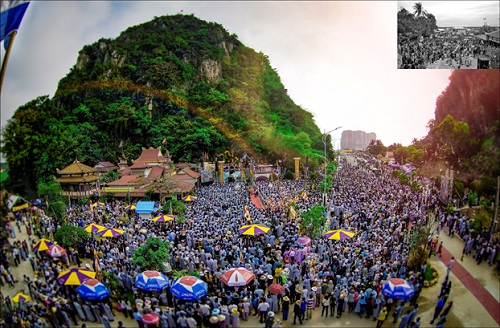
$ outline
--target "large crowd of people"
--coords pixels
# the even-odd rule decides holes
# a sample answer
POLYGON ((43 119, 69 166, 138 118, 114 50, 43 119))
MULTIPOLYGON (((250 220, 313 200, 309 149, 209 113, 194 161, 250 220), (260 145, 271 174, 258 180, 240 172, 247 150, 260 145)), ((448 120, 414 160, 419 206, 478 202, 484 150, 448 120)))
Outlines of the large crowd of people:
POLYGON ((478 68, 476 63, 478 58, 484 56, 490 56, 491 53, 497 58, 490 58, 490 68, 500 68, 495 66, 500 58, 500 46, 495 47, 490 45, 485 41, 475 36, 467 36, 454 34, 450 32, 446 32, 445 34, 432 37, 421 38, 423 39, 398 37, 398 52, 401 57, 400 68, 405 69, 423 69, 427 68, 431 69, 440 68, 478 68))
MULTIPOLYGON (((136 320, 139 327, 145 327, 141 318, 150 311, 160 315, 159 327, 237 327, 257 314, 261 323, 267 327, 279 327, 286 320, 301 324, 315 316, 342 318, 354 315, 376 321, 379 328, 389 317, 402 328, 420 326, 418 298, 423 285, 424 268, 411 268, 407 265, 410 249, 410 232, 437 220, 436 238, 442 229, 448 228, 449 234, 458 233, 466 240, 464 254, 475 253, 479 263, 495 264, 499 247, 470 229, 466 218, 441 212, 433 182, 421 179, 433 192, 426 194, 413 190, 391 175, 391 168, 377 174, 362 165, 355 166, 343 161, 342 168, 336 172, 332 189, 329 195, 324 230, 343 229, 355 232, 355 237, 338 242, 321 237, 313 238, 309 245, 301 246, 297 243, 301 230, 298 218, 302 212, 323 202, 322 192, 313 186, 314 182, 303 180, 260 181, 249 187, 241 183, 215 184, 196 188, 196 201, 186 204, 185 222, 155 223, 126 209, 126 203, 117 201, 93 208, 87 205, 74 205, 68 208, 67 222, 83 227, 96 223, 125 230, 124 234, 116 238, 92 238, 68 250, 66 257, 53 258, 32 250, 33 244, 42 237, 51 238, 61 224, 39 211, 37 216, 28 210, 10 222, 8 227, 12 243, 1 252, 0 283, 7 288, 22 285, 35 302, 18 306, 5 296, 6 314, 0 321, 3 327, 67 327, 98 322, 108 328, 118 312, 136 320), (134 279, 142 270, 132 263, 132 252, 145 243, 149 237, 157 237, 170 242, 170 268, 195 272, 208 284, 208 295, 199 301, 188 302, 177 300, 168 288, 159 293, 148 293, 135 287, 134 279), (101 272, 112 273, 130 297, 108 298, 101 302, 86 301, 78 295, 73 287, 62 285, 57 281, 58 273, 70 266, 80 267, 83 263, 99 271, 97 277, 107 285, 109 278, 101 272), (384 296, 381 292, 383 282, 394 277, 404 278, 413 284, 416 294, 406 302, 384 296), (242 266, 253 272, 256 278, 247 285, 239 288, 228 287, 218 279, 227 269, 242 266), (253 237, 239 235, 238 228, 250 222, 262 224, 272 228, 268 233, 253 237), (34 279, 28 274, 21 278, 12 275, 12 269, 23 261, 30 261, 34 279), (272 282, 284 285, 284 293, 276 295, 266 289, 272 282), (260 209, 250 201, 250 193, 257 193, 264 207, 260 209), (24 231, 30 236, 28 242, 18 242, 15 234, 24 231), (298 207, 297 216, 289 215, 292 201, 298 207), (94 262, 94 249, 98 258, 98 269, 94 262), (248 206, 250 221, 244 207, 248 206)), ((438 326, 444 327, 447 316, 438 314, 435 319, 438 326)), ((442 306, 446 306, 448 293, 441 296, 442 306)))

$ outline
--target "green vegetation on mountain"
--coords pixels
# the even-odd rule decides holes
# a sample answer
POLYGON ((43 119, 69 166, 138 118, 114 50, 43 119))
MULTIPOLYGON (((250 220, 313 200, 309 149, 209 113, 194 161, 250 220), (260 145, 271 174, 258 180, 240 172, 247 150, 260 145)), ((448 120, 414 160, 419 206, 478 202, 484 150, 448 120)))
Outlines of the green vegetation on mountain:
MULTIPOLYGON (((101 161, 116 162, 122 151, 129 160, 138 157, 142 147, 161 147, 169 152, 175 162, 181 161, 198 162, 206 152, 210 160, 227 149, 241 153, 245 152, 255 160, 274 162, 279 158, 290 166, 293 156, 309 156, 312 167, 318 163, 323 149, 320 130, 315 124, 312 114, 294 103, 290 98, 276 71, 271 66, 267 56, 243 45, 234 34, 230 34, 219 24, 206 22, 191 15, 174 15, 155 18, 150 22, 128 28, 115 39, 102 39, 93 44, 83 47, 73 68, 60 82, 53 98, 42 96, 18 108, 3 132, 4 145, 1 150, 6 156, 10 169, 7 184, 9 190, 26 193, 35 192, 37 181, 49 178, 76 158, 88 165, 94 165, 101 161), (124 148, 118 148, 121 140, 124 148)), ((327 152, 333 153, 330 144, 327 152)))

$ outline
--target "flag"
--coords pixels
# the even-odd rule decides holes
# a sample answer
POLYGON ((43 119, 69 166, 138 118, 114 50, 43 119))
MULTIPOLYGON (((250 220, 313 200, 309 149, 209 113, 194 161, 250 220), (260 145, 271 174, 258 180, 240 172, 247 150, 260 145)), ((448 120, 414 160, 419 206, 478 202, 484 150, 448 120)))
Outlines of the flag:
POLYGON ((0 41, 4 41, 4 46, 6 50, 8 44, 10 40, 10 36, 12 32, 18 30, 25 12, 27 9, 29 4, 29 0, 9 0, 1 2, 0 17, 0 41))
POLYGON ((240 256, 239 254, 240 261, 243 265, 244 261, 245 263, 244 258, 244 257, 242 252, 240 249, 240 256))
POLYGON ((12 208, 20 197, 15 195, 11 195, 13 196, 10 196, 7 202, 7 206, 9 210, 12 209, 12 208))
POLYGON ((123 141, 121 140, 118 148, 122 148, 123 146, 123 141))

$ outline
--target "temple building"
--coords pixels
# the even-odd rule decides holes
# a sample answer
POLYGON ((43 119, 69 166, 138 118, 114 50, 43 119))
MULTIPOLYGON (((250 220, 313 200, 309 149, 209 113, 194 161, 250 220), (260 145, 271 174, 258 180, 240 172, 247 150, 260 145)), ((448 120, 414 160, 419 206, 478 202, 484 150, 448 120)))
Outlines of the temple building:
POLYGON ((74 199, 89 198, 99 192, 100 186, 99 179, 100 175, 97 169, 84 164, 75 159, 75 161, 63 169, 62 170, 56 169, 58 176, 56 179, 60 184, 62 190, 61 195, 68 197, 69 200, 74 199))
POLYGON ((163 200, 167 197, 172 197, 174 194, 182 196, 190 192, 194 187, 200 176, 200 174, 185 166, 181 168, 175 166, 172 162, 167 150, 164 156, 160 148, 143 148, 140 157, 132 161, 132 165, 128 166, 124 157, 120 158, 120 168, 121 178, 115 181, 107 183, 101 190, 101 195, 107 194, 111 194, 116 197, 142 198, 147 192, 151 192, 155 195, 154 198, 163 200))

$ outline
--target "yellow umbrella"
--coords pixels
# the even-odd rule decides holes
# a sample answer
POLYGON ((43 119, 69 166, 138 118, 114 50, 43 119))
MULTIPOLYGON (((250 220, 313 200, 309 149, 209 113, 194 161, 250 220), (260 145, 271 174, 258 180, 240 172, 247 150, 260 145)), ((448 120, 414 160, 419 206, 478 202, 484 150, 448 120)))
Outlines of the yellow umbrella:
POLYGON ((325 233, 325 237, 330 240, 342 240, 352 238, 355 234, 355 232, 339 229, 337 230, 332 230, 325 233))
POLYGON ((116 237, 122 235, 123 235, 124 231, 125 230, 110 228, 96 232, 101 236, 104 237, 116 237))
POLYGON ((247 225, 243 226, 238 229, 241 234, 246 235, 251 235, 253 236, 267 233, 270 229, 270 228, 260 224, 254 224, 250 225, 247 225))
POLYGON ((92 204, 91 202, 90 205, 91 209, 93 209, 97 206, 105 206, 105 204, 101 202, 97 202, 92 204))
POLYGON ((165 222, 174 220, 174 218, 175 217, 171 216, 165 214, 162 214, 152 219, 153 222, 165 222))
POLYGON ((22 293, 17 293, 12 299, 13 302, 18 303, 22 302, 23 303, 29 303, 31 300, 30 296, 27 295, 22 293))
POLYGON ((53 242, 48 239, 44 238, 41 238, 33 247, 33 251, 36 252, 45 251, 49 249, 49 247, 53 245, 53 242))
POLYGON ((68 285, 81 285, 85 281, 92 278, 95 278, 96 272, 87 269, 81 268, 73 268, 64 271, 59 274, 57 279, 61 284, 68 285))
POLYGON ((192 196, 190 195, 183 198, 184 201, 189 202, 196 200, 197 198, 196 196, 192 196))
POLYGON ((104 226, 93 223, 92 223, 83 229, 85 230, 85 231, 90 233, 93 232, 98 232, 103 230, 106 229, 104 226))

